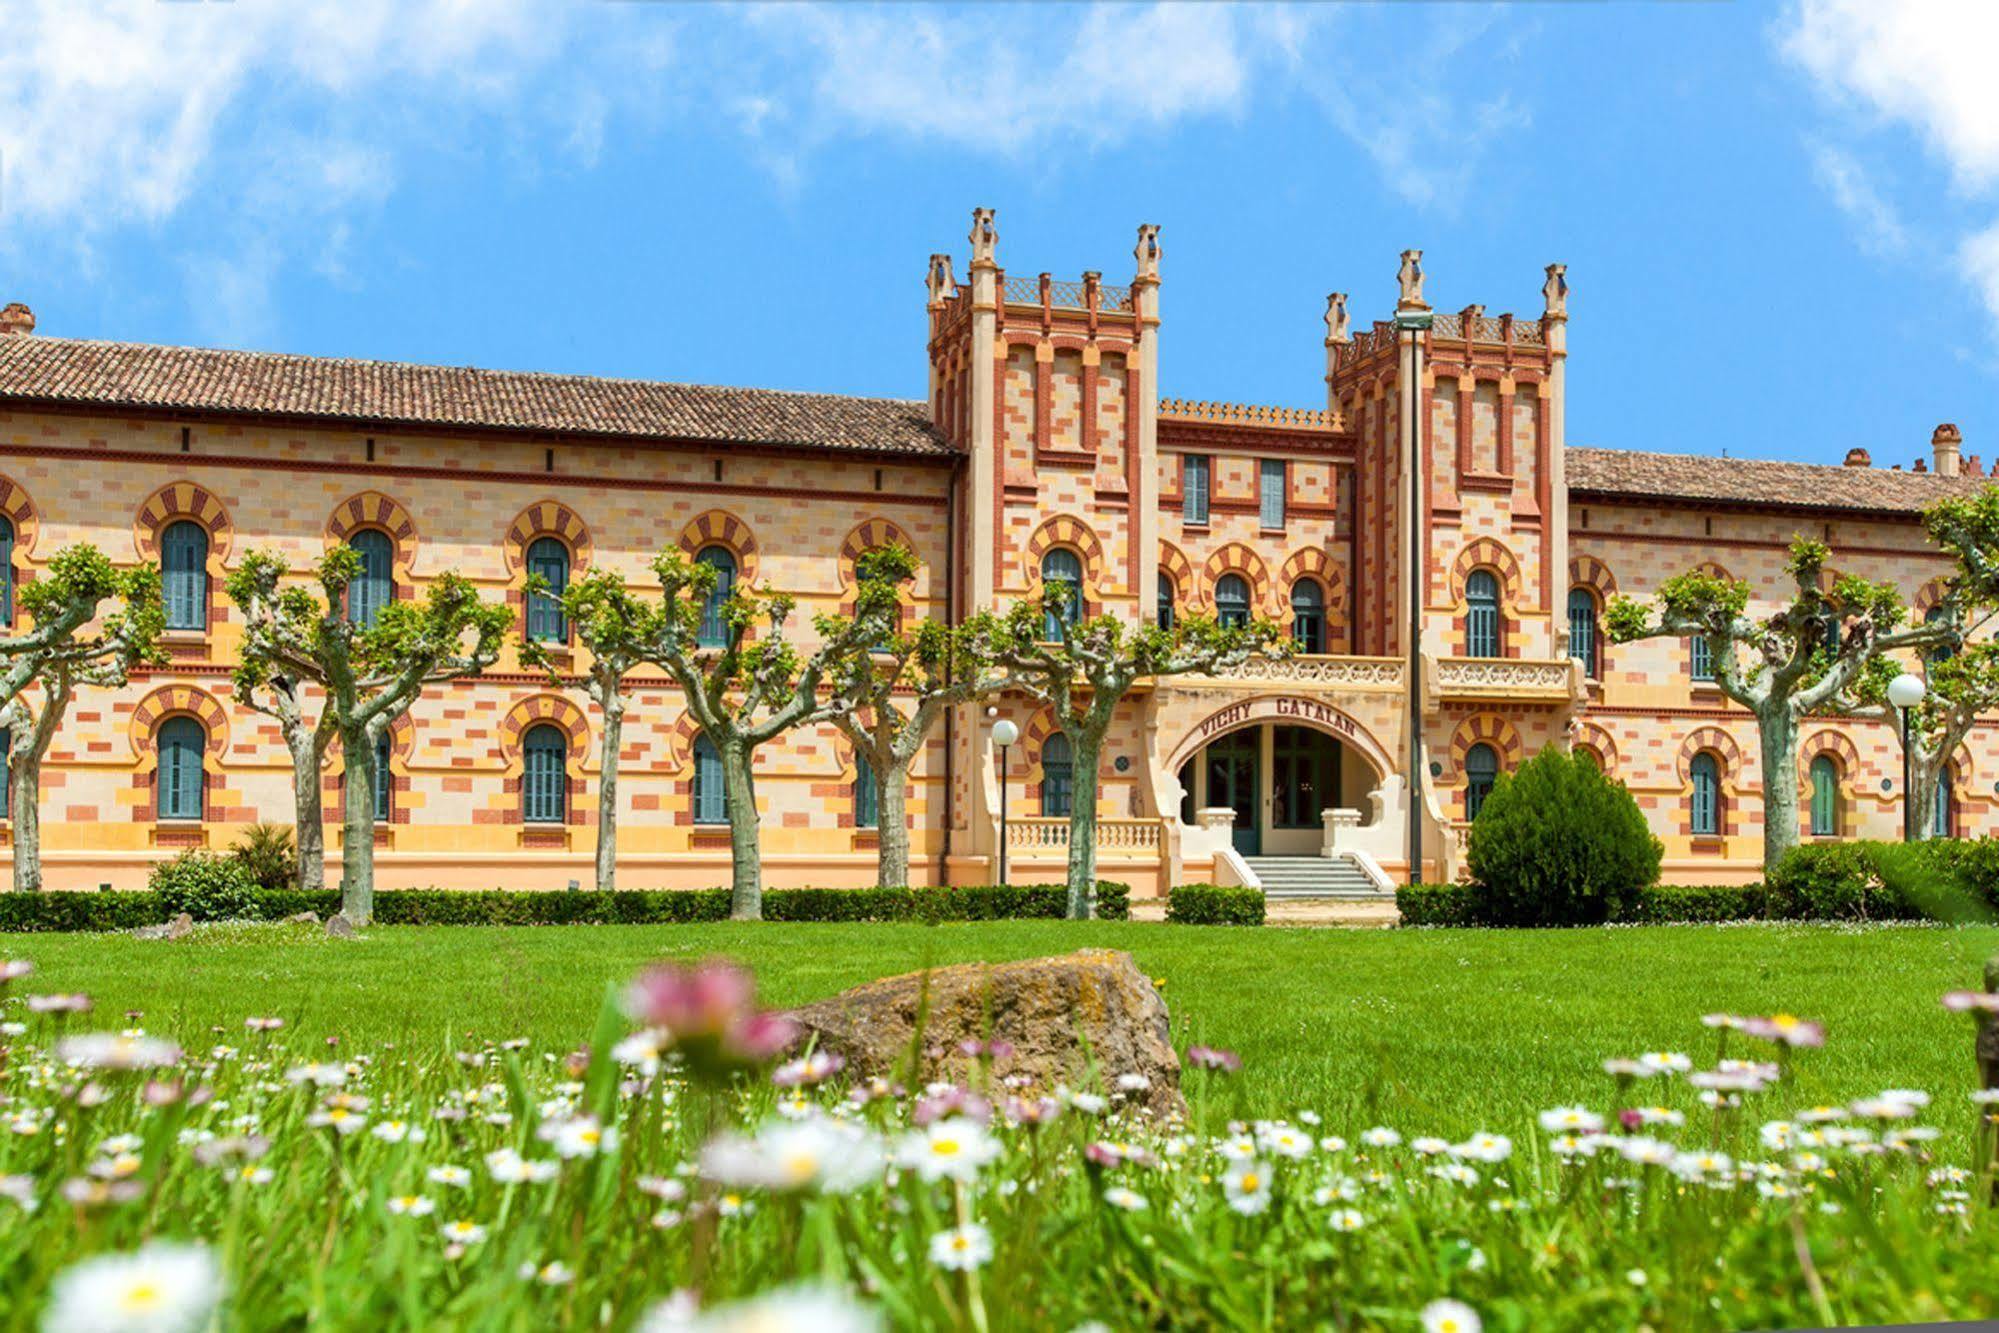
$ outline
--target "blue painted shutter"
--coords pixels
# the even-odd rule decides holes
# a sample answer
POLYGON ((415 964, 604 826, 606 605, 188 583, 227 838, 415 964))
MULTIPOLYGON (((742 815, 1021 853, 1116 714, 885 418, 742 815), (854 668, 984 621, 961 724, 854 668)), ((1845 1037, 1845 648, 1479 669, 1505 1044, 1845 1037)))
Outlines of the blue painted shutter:
POLYGON ((717 575, 714 587, 704 604, 702 621, 697 634, 697 644, 706 647, 725 647, 730 636, 723 611, 724 605, 732 593, 737 571, 736 559, 728 549, 717 546, 711 546, 701 550, 696 557, 697 562, 713 568, 717 575))
POLYGON ((1838 830, 1838 777, 1836 767, 1830 756, 1822 754, 1814 758, 1810 766, 1812 797, 1810 816, 1810 829, 1814 836, 1834 836, 1838 830))
POLYGON ((1488 570, 1474 570, 1466 580, 1467 616, 1467 656, 1477 658, 1491 658, 1500 656, 1498 612, 1499 589, 1497 577, 1488 570))
POLYGON ((1064 621, 1073 627, 1078 617, 1082 571, 1081 559, 1073 552, 1060 547, 1047 552, 1042 561, 1042 576, 1044 599, 1044 637, 1051 642, 1059 641, 1064 621))
POLYGON ((392 779, 390 764, 391 747, 389 733, 385 731, 377 739, 375 746, 374 781, 374 817, 377 822, 386 823, 390 820, 392 805, 391 791, 392 779))
POLYGON ((530 729, 524 739, 525 769, 523 788, 523 817, 526 822, 559 823, 565 819, 567 735, 557 727, 542 723, 530 729))
POLYGON ((544 579, 552 590, 551 594, 536 594, 529 597, 527 628, 529 638, 546 642, 565 642, 568 637, 568 627, 559 600, 568 583, 570 562, 568 549, 556 538, 542 537, 531 543, 527 553, 528 572, 544 579))
POLYGON ((1175 622, 1175 586, 1170 576, 1162 572, 1157 577, 1157 622, 1160 629, 1171 630, 1175 622))
POLYGON ((1221 577, 1216 586, 1217 619, 1224 627, 1241 627, 1247 624, 1249 616, 1249 591, 1247 583, 1238 575, 1231 574, 1221 577))
POLYGON ((1073 804, 1073 770, 1071 746, 1065 735, 1057 733, 1049 736, 1042 746, 1042 761, 1041 812, 1044 817, 1057 818, 1070 816, 1073 804))
POLYGON ((853 796, 856 826, 860 828, 873 828, 879 825, 879 805, 875 774, 867 757, 857 753, 855 757, 856 770, 853 796))
POLYGON ((1575 588, 1569 593, 1567 606, 1569 626, 1571 656, 1582 664, 1587 677, 1596 678, 1599 674, 1597 635, 1597 609, 1594 594, 1585 588, 1575 588))
POLYGON ((1183 506, 1183 522, 1204 525, 1209 522, 1210 480, 1210 459, 1203 455, 1184 455, 1182 462, 1183 506))
POLYGON ((718 750, 705 733, 698 736, 693 747, 694 767, 693 797, 694 819, 697 824, 721 824, 727 822, 725 784, 718 750))
POLYGON ((204 787, 205 731, 194 719, 182 716, 171 718, 161 726, 158 735, 158 818, 172 820, 200 820, 204 813, 204 787))
POLYGON ((1691 655, 1690 659, 1692 679, 1699 682, 1712 682, 1716 678, 1712 651, 1709 642, 1705 636, 1695 636, 1691 641, 1691 655))
POLYGON ((12 625, 14 621, 14 594, 16 581, 13 560, 14 556, 15 530, 12 521, 0 515, 0 624, 12 625))
POLYGON ((1690 826, 1694 835, 1711 836, 1719 834, 1719 778, 1718 763, 1712 755, 1704 753, 1694 757, 1691 766, 1693 790, 1690 826))
POLYGON ((181 630, 201 630, 206 628, 208 580, 206 566, 208 534, 198 523, 181 521, 168 526, 161 539, 164 608, 167 628, 181 630))
POLYGON ((361 556, 362 569, 348 589, 348 620, 362 628, 373 627, 381 610, 393 599, 393 545, 387 534, 375 529, 365 529, 351 535, 347 544, 361 556))
POLYGON ((1482 743, 1473 746, 1467 751, 1464 763, 1466 779, 1466 817, 1475 820, 1495 784, 1499 766, 1497 752, 1490 746, 1482 743))
POLYGON ((1300 579, 1293 587, 1291 597, 1293 616, 1292 636, 1296 650, 1301 653, 1311 655, 1325 652, 1323 596, 1318 584, 1310 579, 1300 579))
POLYGON ((1287 464, 1282 460, 1265 459, 1260 461, 1260 524, 1264 530, 1281 530, 1285 525, 1287 464))

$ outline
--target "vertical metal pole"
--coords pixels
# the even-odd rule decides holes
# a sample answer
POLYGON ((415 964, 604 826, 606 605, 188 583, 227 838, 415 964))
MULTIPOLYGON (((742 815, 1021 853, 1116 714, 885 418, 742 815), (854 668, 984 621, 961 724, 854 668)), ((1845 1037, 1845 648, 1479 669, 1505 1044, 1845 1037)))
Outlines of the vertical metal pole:
POLYGON ((1008 746, 1000 746, 999 793, 1000 797, 999 820, 999 843, 997 853, 998 874, 997 883, 1004 885, 1007 875, 1006 855, 1007 849, 1007 798, 1006 787, 1008 746))
POLYGON ((1904 837, 1905 843, 1916 840, 1916 807, 1914 801, 1914 781, 1912 756, 1910 746, 1910 710, 1904 707, 1901 712, 1901 733, 1903 753, 1904 837))
POLYGON ((1416 370, 1417 331, 1409 328, 1407 370, 1410 430, 1404 443, 1410 476, 1410 496, 1407 575, 1409 586, 1409 643, 1407 647, 1409 734, 1408 834, 1409 884, 1419 885, 1423 882, 1421 813, 1424 776, 1422 772, 1420 650, 1422 588, 1418 585, 1421 556, 1422 471, 1419 449, 1423 433, 1416 370))

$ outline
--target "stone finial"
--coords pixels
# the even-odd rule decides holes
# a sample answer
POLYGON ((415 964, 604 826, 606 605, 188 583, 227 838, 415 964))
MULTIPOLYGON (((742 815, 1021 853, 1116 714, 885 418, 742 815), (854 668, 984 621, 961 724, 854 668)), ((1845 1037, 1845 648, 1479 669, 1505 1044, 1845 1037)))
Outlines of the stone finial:
POLYGON ((931 304, 942 304, 955 297, 957 285, 953 273, 951 256, 939 253, 930 256, 927 284, 931 304))
POLYGON ((36 319, 31 309, 22 302, 10 303, 0 310, 0 336, 27 336, 33 334, 36 324, 36 319))
POLYGON ((1544 319, 1566 319, 1566 302, 1568 291, 1566 279, 1566 264, 1547 264, 1545 271, 1547 276, 1542 291, 1544 298, 1544 319))
POLYGON ((1422 290, 1425 276, 1421 264, 1422 252, 1419 248, 1402 251, 1398 279, 1400 286, 1399 309, 1415 309, 1426 308, 1422 290))
POLYGON ((1962 433, 1956 425, 1951 423, 1941 423, 1934 429, 1932 441, 1934 471, 1942 476, 1957 476, 1960 472, 1960 451, 1962 443, 1962 433))
POLYGON ((1136 280, 1157 282, 1159 278, 1159 264, 1162 254, 1162 249, 1159 243, 1159 226, 1155 224, 1140 224, 1134 254, 1137 265, 1136 280))
POLYGON ((975 208, 973 212, 973 224, 969 237, 972 248, 972 264, 993 264, 997 238, 994 209, 989 208, 975 208))
POLYGON ((1350 321, 1347 306, 1347 294, 1335 292, 1328 295, 1326 312, 1324 317, 1327 328, 1326 343, 1330 345, 1351 343, 1350 321))

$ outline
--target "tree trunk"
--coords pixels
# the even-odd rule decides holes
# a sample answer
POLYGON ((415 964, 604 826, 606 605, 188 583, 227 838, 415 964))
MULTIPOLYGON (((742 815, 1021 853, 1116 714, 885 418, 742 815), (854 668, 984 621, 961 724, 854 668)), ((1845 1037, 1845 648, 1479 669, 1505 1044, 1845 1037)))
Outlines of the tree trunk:
POLYGON ((596 865, 596 888, 604 893, 615 890, 615 868, 617 851, 618 775, 624 701, 614 689, 609 695, 603 710, 604 716, 601 741, 598 822, 595 859, 596 865))
POLYGON ((1912 737, 1915 753, 1899 781, 1906 781, 1903 799, 1914 815, 1913 836, 1917 842, 1934 838, 1937 787, 1941 769, 1939 759, 1924 753, 1920 737, 1912 737))
POLYGON ((1774 869, 1785 853, 1797 844, 1799 836, 1798 783, 1797 757, 1798 725, 1786 708, 1758 718, 1763 795, 1764 862, 1766 873, 1774 869))
POLYGON ((885 888, 902 887, 909 883, 909 833, 906 816, 906 795, 910 760, 892 758, 889 763, 875 768, 877 792, 878 885, 885 888))
POLYGON ((717 748, 722 762, 727 817, 730 825, 732 857, 732 887, 731 920, 761 921, 761 895, 762 889, 758 815, 752 777, 752 751, 744 742, 734 741, 717 748))
POLYGON ((40 758, 29 744, 13 755, 8 774, 13 845, 13 886, 16 892, 39 892, 43 886, 39 836, 39 782, 40 758))
POLYGON ((373 864, 374 792, 373 747, 364 731, 341 736, 344 761, 343 794, 342 900, 340 912, 356 928, 371 923, 374 891, 373 864))
POLYGON ((321 782, 321 753, 309 733, 302 736, 286 738, 292 761, 295 799, 295 838, 298 886, 302 891, 315 892, 324 889, 324 821, 321 782))
POLYGON ((1094 919, 1096 903, 1098 765, 1102 736, 1070 735, 1073 748, 1072 801, 1067 868, 1067 917, 1073 920, 1094 919))

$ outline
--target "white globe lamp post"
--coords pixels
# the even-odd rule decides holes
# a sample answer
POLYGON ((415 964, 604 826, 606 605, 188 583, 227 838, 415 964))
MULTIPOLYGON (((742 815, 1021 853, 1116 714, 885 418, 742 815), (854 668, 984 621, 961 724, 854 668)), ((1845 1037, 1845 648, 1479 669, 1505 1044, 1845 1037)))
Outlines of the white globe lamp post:
POLYGON ((1911 713, 1923 700, 1926 694, 1926 684, 1921 678, 1911 673, 1904 672, 1891 681, 1887 688, 1888 702, 1899 711, 1904 762, 1904 842, 1916 839, 1916 808, 1914 800, 1914 769, 1911 742, 1911 713))
POLYGON ((991 742, 999 750, 999 813, 998 884, 1007 883, 1007 784, 1009 747, 1019 739, 1019 727, 1010 719, 1001 718, 993 723, 990 733, 991 742))

